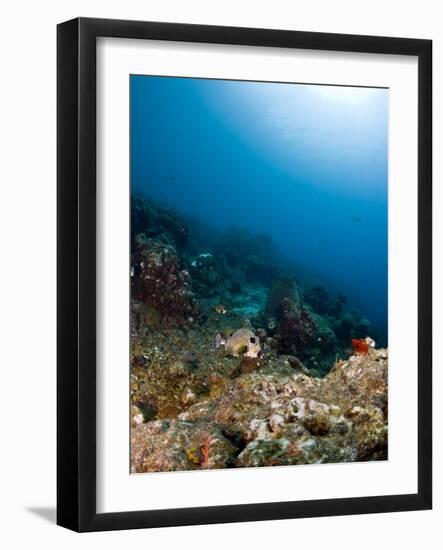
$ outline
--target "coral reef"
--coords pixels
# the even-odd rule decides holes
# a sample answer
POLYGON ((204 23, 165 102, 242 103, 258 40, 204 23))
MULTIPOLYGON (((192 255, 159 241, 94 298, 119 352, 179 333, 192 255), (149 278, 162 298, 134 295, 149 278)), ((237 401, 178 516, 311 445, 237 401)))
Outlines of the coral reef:
POLYGON ((279 343, 279 350, 283 353, 290 353, 298 355, 302 358, 306 356, 307 349, 315 340, 317 332, 317 327, 313 318, 307 309, 302 306, 299 307, 289 299, 285 298, 282 302, 281 307, 281 315, 274 335, 279 343))
POLYGON ((235 228, 219 233, 207 230, 195 220, 189 220, 140 196, 132 200, 131 295, 131 459, 133 472, 205 469, 386 459, 387 455, 387 349, 376 349, 372 338, 380 344, 377 332, 361 314, 348 307, 344 296, 331 296, 324 287, 302 288, 279 256, 270 237, 235 228))
POLYGON ((142 233, 147 237, 155 237, 164 242, 180 246, 184 246, 189 241, 189 233, 187 225, 184 221, 178 214, 171 210, 158 207, 151 201, 145 198, 138 196, 133 196, 131 200, 131 236, 133 240, 138 235, 142 233))
POLYGON ((232 269, 236 269, 242 271, 246 279, 250 282, 260 283, 268 286, 279 275, 280 271, 276 252, 273 245, 271 236, 266 234, 253 234, 244 229, 235 227, 230 227, 219 240, 215 247, 218 254, 224 258, 227 266, 232 269))
POLYGON ((164 324, 183 324, 191 321, 197 312, 197 306, 192 292, 190 288, 190 276, 187 270, 181 269, 179 257, 174 247, 155 239, 148 239, 142 233, 134 238, 134 250, 132 256, 132 297, 137 307, 137 302, 141 302, 142 306, 138 306, 139 321, 138 325, 150 326, 153 318, 164 324))
POLYGON ((285 301, 291 301, 295 308, 299 310, 301 306, 301 301, 300 294, 294 279, 290 278, 279 278, 274 280, 268 296, 265 311, 265 316, 272 318, 279 318, 282 316, 285 305, 285 301))
POLYGON ((133 450, 132 457, 132 471, 151 471, 302 464, 376 460, 387 459, 387 351, 382 349, 363 356, 352 356, 346 361, 339 361, 325 378, 319 379, 300 374, 287 374, 276 364, 259 371, 241 375, 215 390, 211 389, 207 395, 188 407, 173 420, 157 420, 135 425, 132 431, 133 450))
POLYGON ((222 275, 221 268, 216 258, 210 253, 201 253, 191 260, 189 269, 193 282, 193 287, 198 294, 204 298, 207 298, 213 296, 218 296, 222 293, 225 286, 225 280, 222 275))
POLYGON ((315 312, 322 315, 325 314, 336 316, 340 316, 343 311, 344 306, 346 302, 346 297, 342 295, 339 295, 334 298, 330 296, 326 289, 322 285, 317 285, 307 289, 303 292, 303 297, 306 302, 310 304, 315 312))
POLYGON ((314 317, 308 309, 302 303, 301 295, 295 281, 290 278, 278 278, 274 283, 269 293, 265 311, 265 317, 267 321, 268 328, 273 332, 273 336, 276 342, 275 346, 282 353, 286 353, 297 355, 302 359, 308 357, 313 344, 317 344, 318 329, 316 321, 314 317), (274 324, 270 326, 270 321, 274 324))
POLYGON ((132 456, 131 469, 132 473, 145 472, 184 470, 226 468, 235 455, 236 449, 217 427, 205 422, 195 422, 191 423, 181 420, 160 420, 136 426, 131 433, 131 440, 132 456))

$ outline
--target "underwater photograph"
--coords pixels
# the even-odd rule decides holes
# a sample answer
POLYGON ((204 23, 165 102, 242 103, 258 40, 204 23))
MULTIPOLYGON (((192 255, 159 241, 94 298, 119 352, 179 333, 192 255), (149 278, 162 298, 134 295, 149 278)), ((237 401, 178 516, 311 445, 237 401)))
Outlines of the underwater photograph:
POLYGON ((130 162, 131 202, 130 287, 131 291, 130 378, 131 473, 142 473, 388 460, 388 89, 328 85, 130 75, 130 162))

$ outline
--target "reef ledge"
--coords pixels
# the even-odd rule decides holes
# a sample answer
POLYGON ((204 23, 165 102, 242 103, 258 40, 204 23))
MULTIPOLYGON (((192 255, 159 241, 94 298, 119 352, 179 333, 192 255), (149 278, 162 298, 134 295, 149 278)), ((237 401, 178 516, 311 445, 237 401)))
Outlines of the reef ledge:
MULTIPOLYGON (((168 471, 349 462, 388 459, 388 413, 388 353, 386 349, 373 349, 367 354, 349 356, 347 360, 337 361, 325 378, 318 378, 285 368, 281 364, 271 365, 264 369, 233 377, 209 376, 209 386, 199 391, 192 387, 180 386, 188 400, 187 405, 177 409, 172 417, 149 419, 136 404, 132 404, 131 457, 131 469, 133 473, 168 471)), ((195 371, 184 367, 179 374, 180 379, 200 383, 195 371)))

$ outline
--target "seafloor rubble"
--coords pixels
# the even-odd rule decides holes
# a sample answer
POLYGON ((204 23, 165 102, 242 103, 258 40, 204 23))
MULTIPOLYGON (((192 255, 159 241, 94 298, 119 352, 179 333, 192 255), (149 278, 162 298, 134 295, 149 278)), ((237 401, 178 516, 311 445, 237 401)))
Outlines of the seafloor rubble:
POLYGON ((330 296, 324 287, 303 288, 275 249, 270 238, 233 228, 222 234, 218 234, 138 196, 132 203, 131 398, 131 460, 133 472, 184 470, 387 459, 387 350, 373 348, 361 341, 356 353, 351 346, 352 340, 371 336, 377 339, 376 331, 365 318, 347 307, 344 296, 330 296))

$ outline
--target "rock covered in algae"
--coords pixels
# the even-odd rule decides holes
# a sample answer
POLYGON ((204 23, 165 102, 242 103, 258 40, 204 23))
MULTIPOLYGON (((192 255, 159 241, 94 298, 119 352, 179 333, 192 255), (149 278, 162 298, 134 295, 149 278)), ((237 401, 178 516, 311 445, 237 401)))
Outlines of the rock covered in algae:
POLYGON ((329 375, 323 379, 317 379, 301 374, 285 376, 275 374, 253 373, 235 379, 216 400, 209 398, 192 406, 179 417, 188 421, 205 421, 237 435, 237 440, 242 442, 235 460, 236 467, 342 462, 387 459, 387 354, 385 350, 379 350, 364 356, 353 356, 349 361, 337 363, 329 375))
POLYGON ((233 357, 212 349, 211 333, 220 322, 219 316, 214 315, 213 324, 195 331, 188 332, 174 328, 135 338, 133 348, 134 355, 131 373, 132 470, 138 472, 324 463, 387 459, 387 350, 370 350, 367 354, 350 356, 346 361, 337 361, 324 379, 309 376, 295 356, 278 355, 265 349, 257 364, 243 363, 245 356, 233 357))
POLYGON ((204 422, 188 422, 180 420, 158 420, 135 426, 131 431, 131 444, 132 452, 131 469, 132 473, 204 469, 216 469, 229 467, 237 451, 236 447, 226 438, 218 427, 204 422))
POLYGON ((131 198, 131 236, 133 240, 139 233, 144 233, 147 238, 153 237, 160 238, 163 242, 172 244, 183 247, 189 242, 189 230, 183 218, 177 214, 174 210, 162 208, 161 207, 145 197, 134 195, 131 198))
POLYGON ((140 317, 138 325, 147 326, 158 324, 179 326, 185 324, 197 314, 197 307, 194 295, 191 290, 191 281, 189 272, 181 267, 179 257, 173 245, 167 244, 155 239, 147 239, 142 234, 135 238, 135 249, 132 259, 132 298, 137 311, 132 312, 140 317))

